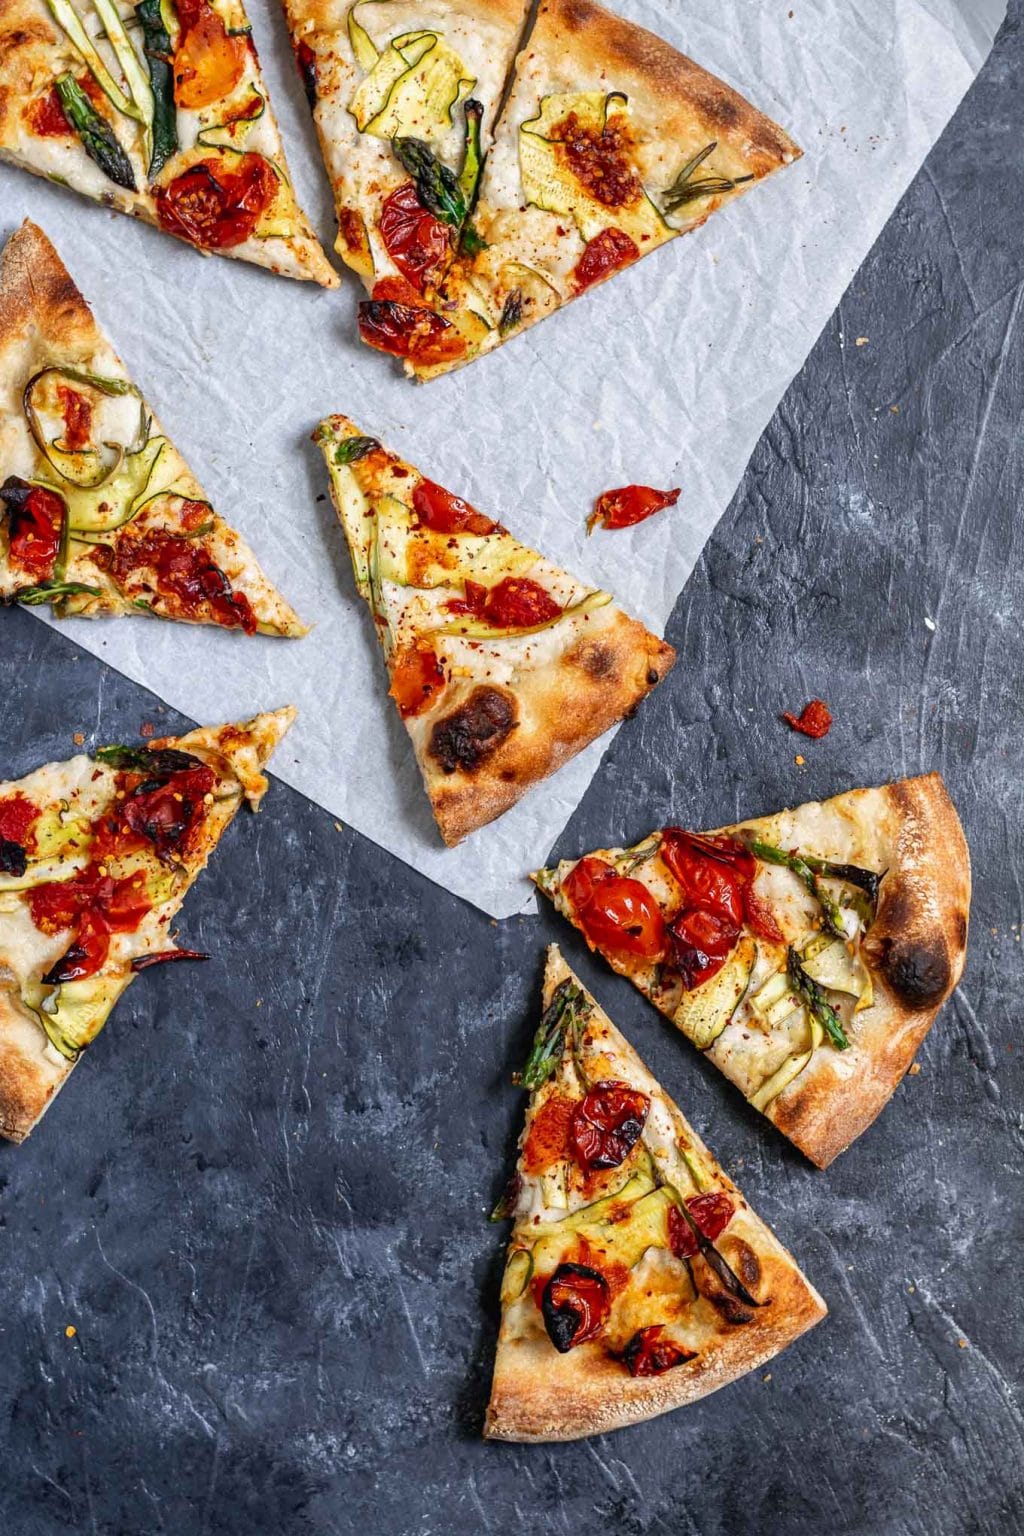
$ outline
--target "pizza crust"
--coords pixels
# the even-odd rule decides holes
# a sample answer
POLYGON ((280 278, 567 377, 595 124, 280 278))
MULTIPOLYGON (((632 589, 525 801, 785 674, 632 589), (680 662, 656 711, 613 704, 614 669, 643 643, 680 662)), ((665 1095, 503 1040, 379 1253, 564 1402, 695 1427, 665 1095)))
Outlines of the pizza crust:
MULTIPOLYGON (((737 1213, 718 1246, 727 1252, 729 1235, 739 1226, 744 1242, 754 1249, 761 1273, 754 1289, 758 1300, 769 1304, 758 1308, 748 1322, 731 1324, 720 1319, 706 1333, 696 1358, 655 1377, 633 1377, 595 1341, 559 1355, 542 1330, 523 1338, 503 1315, 484 1433, 487 1438, 520 1441, 570 1440, 617 1429, 698 1400, 766 1362, 827 1314, 825 1303, 769 1228, 752 1211, 679 1110, 615 1026, 594 1003, 602 1051, 615 1065, 615 1076, 638 1088, 668 1111, 675 1131, 703 1163, 715 1169, 716 1187, 733 1195, 737 1213)), ((547 1007, 556 987, 568 977, 578 982, 554 944, 548 950, 542 1006, 547 1007)))
MULTIPOLYGON (((146 744, 150 748, 173 746, 203 759, 221 776, 221 785, 235 782, 237 795, 215 801, 204 822, 202 842, 189 854, 188 886, 147 914, 134 934, 123 937, 134 940, 136 953, 168 947, 168 925, 244 799, 256 810, 268 783, 261 770, 295 718, 295 708, 288 707, 259 716, 244 724, 199 728, 180 737, 155 739, 146 744)), ((0 915, 0 1135, 19 1143, 28 1136, 80 1060, 69 1061, 54 1049, 32 1011, 21 1002, 15 954, 3 954, 3 919, 0 915)), ((121 992, 135 979, 128 956, 121 954, 121 992)), ((54 959, 67 947, 67 934, 55 936, 54 959)), ((117 971, 116 951, 106 969, 117 971)), ((0 793, 16 789, 18 784, 3 784, 0 793)))

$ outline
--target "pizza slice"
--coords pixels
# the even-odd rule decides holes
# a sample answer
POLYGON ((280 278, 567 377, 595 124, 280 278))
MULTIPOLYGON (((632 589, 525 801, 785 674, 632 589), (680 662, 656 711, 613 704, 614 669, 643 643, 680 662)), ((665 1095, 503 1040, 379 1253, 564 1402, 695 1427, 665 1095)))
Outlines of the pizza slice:
POLYGON ((360 332, 369 344, 427 364, 465 359, 487 333, 487 323, 466 304, 449 321, 441 312, 436 295, 457 252, 477 245, 471 211, 493 124, 529 6, 525 0, 284 0, 294 51, 313 111, 336 202, 339 231, 335 249, 363 281, 372 298, 360 310, 360 332))
POLYGON ((765 1363, 825 1315, 825 1304, 768 1227, 756 1216, 678 1109, 552 946, 548 951, 540 1026, 520 1082, 531 1092, 515 1175, 493 1218, 514 1217, 502 1286, 502 1314, 485 1435, 516 1441, 567 1440, 617 1429, 696 1400, 765 1363))
POLYGON ((0 10, 0 158, 116 209, 137 216, 202 250, 238 257, 288 276, 335 288, 339 282, 297 201, 288 174, 281 138, 259 66, 251 29, 241 0, 142 0, 120 5, 111 0, 5 0, 0 10))
POLYGON ((631 849, 604 849, 535 874, 536 883, 619 973, 627 976, 760 1110, 819 1167, 825 1167, 872 1123, 893 1093, 963 969, 971 894, 969 853, 956 812, 938 773, 844 794, 704 834, 667 826, 631 849))
POLYGON ((0 1135, 21 1142, 38 1121, 136 973, 160 963, 207 958, 178 947, 169 927, 187 892, 244 800, 256 809, 268 785, 261 770, 296 716, 288 707, 241 724, 199 728, 179 738, 156 739, 143 746, 110 746, 41 768, 14 782, 0 783, 0 1135))
POLYGON ((8 242, 0 259, 0 603, 50 604, 59 616, 147 615, 267 634, 300 637, 307 628, 266 578, 245 542, 217 513, 119 360, 45 234, 27 220, 8 242))
POLYGON ((675 651, 615 605, 610 594, 582 582, 512 537, 504 528, 382 447, 342 415, 323 420, 314 435, 328 466, 334 502, 348 542, 358 589, 371 611, 391 676, 390 692, 408 729, 441 834, 450 846, 510 808, 533 784, 549 775, 634 708, 671 668, 675 651))

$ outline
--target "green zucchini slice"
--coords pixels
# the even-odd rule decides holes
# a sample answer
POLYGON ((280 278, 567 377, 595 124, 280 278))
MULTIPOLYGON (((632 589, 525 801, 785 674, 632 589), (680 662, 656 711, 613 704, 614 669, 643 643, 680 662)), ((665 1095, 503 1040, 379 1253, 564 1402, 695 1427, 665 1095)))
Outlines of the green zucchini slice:
POLYGON ((367 77, 361 81, 348 106, 361 132, 388 139, 407 137, 429 142, 442 139, 454 124, 454 111, 459 101, 471 91, 476 82, 457 55, 436 31, 411 31, 394 38, 376 59, 367 77))
MULTIPOLYGON (((103 485, 120 467, 125 455, 136 452, 145 443, 149 428, 149 418, 140 391, 127 380, 105 377, 77 368, 50 365, 34 374, 26 383, 23 393, 23 407, 32 437, 47 461, 63 480, 81 490, 93 490, 103 485), (70 450, 59 437, 47 438, 43 417, 47 409, 46 393, 48 385, 62 379, 86 387, 107 398, 134 396, 139 402, 138 422, 128 443, 109 441, 86 449, 70 450)), ((50 413, 55 409, 50 401, 50 413)))
POLYGON ((750 936, 742 936, 725 965, 708 981, 696 989, 684 993, 674 1015, 674 1022, 699 1050, 706 1050, 724 1030, 747 991, 757 958, 757 944, 750 936))
POLYGON ((101 974, 62 984, 44 1001, 38 1015, 49 1039, 60 1054, 73 1063, 85 1047, 91 1043, 102 1028, 131 976, 114 976, 101 974))

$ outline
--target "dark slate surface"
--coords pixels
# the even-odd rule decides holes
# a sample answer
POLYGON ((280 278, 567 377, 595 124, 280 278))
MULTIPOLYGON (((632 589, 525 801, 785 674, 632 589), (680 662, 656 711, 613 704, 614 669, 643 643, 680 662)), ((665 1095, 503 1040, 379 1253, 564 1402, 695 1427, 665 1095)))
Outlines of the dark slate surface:
MULTIPOLYGON (((1024 124, 1022 6, 1016 2, 990 64, 866 264, 756 451, 741 489, 679 604, 669 635, 687 660, 618 739, 558 851, 639 835, 662 818, 709 824, 850 786, 940 766, 965 820, 977 874, 967 978, 881 1122, 826 1174, 813 1171, 548 913, 495 926, 277 785, 261 818, 240 817, 186 909, 185 936, 215 955, 202 972, 173 968, 140 981, 32 1142, 0 1151, 0 1531, 21 1536, 77 1531, 113 1536, 330 1536, 359 1532, 454 1536, 511 1530, 696 1536, 1005 1533, 1024 1530, 1024 1423, 1021 1411, 1021 966, 1022 498, 1024 124), (502 1234, 483 1219, 507 1172, 523 1105, 507 1080, 532 1031, 544 941, 556 938, 829 1299, 830 1319, 770 1367, 694 1408, 613 1436, 562 1448, 486 1446, 478 1439, 493 1349, 502 1234), (822 692, 838 718, 828 741, 803 749, 773 718, 822 692)), ((145 719, 180 725, 151 698, 21 612, 2 615, 0 738, 4 773, 69 754, 74 729, 93 741, 131 736, 145 719)))

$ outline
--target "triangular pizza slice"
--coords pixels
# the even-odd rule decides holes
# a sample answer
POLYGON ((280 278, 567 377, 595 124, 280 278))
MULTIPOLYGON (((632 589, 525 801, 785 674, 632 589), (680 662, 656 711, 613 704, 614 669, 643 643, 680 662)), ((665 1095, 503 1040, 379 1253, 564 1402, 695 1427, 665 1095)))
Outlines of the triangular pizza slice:
POLYGON ((19 1142, 29 1134, 137 972, 163 962, 206 958, 179 947, 169 927, 185 896, 244 800, 256 809, 268 785, 262 769, 292 722, 296 711, 288 707, 241 724, 197 729, 181 737, 155 740, 139 746, 114 745, 40 768, 17 781, 0 783, 0 1135, 19 1142))
POLYGON ((390 692, 409 731, 442 838, 451 845, 508 809, 535 783, 553 772, 634 708, 668 671, 676 653, 615 604, 610 594, 581 581, 512 537, 504 528, 366 436, 342 415, 322 421, 315 435, 329 468, 332 494, 349 546, 358 589, 370 608, 390 673, 390 692))
POLYGON ((241 0, 140 0, 126 5, 110 0, 5 0, 0 10, 0 158, 154 225, 202 250, 238 257, 288 276, 334 287, 339 283, 297 201, 290 181, 280 134, 258 63, 251 28, 241 0))
POLYGON ((108 342, 47 237, 27 220, 8 242, 0 259, 0 603, 51 604, 58 616, 151 616, 283 636, 301 636, 307 629, 267 579, 244 541, 217 513, 108 342))
POLYGON ((309 96, 335 198, 339 229, 336 250, 364 282, 371 298, 360 309, 360 332, 369 344, 426 366, 468 359, 487 333, 487 323, 466 304, 450 319, 440 312, 437 294, 459 250, 473 248, 477 241, 470 215, 497 111, 529 6, 529 0, 284 0, 295 56, 309 96))
POLYGON ((513 1441, 567 1440, 616 1429, 692 1402, 763 1364, 826 1315, 826 1305, 767 1226, 757 1217, 678 1109, 552 946, 546 966, 542 1018, 521 1081, 531 1092, 516 1171, 496 1215, 514 1218, 502 1285, 502 1314, 485 1435, 513 1441))
POLYGON ((703 834, 668 826, 629 849, 602 849, 535 874, 536 883, 619 973, 627 976, 811 1160, 823 1168, 875 1120, 899 1083, 940 1008, 960 978, 965 958, 970 896, 969 853, 956 812, 938 773, 836 796, 703 834))

